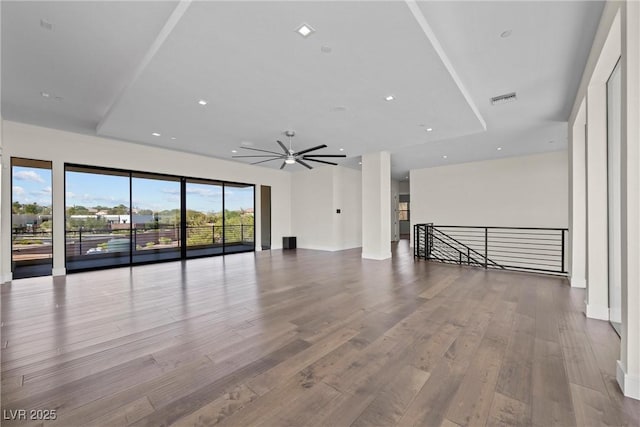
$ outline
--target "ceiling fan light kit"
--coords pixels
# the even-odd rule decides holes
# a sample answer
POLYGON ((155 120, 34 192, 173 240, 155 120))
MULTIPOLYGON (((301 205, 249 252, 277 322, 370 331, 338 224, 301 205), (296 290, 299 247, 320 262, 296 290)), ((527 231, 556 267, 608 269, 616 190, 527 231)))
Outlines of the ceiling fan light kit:
POLYGON ((331 165, 338 165, 337 163, 318 159, 319 158, 346 158, 345 154, 306 154, 320 149, 327 148, 327 144, 323 144, 302 150, 296 152, 292 147, 292 139, 295 135, 295 131, 291 130, 286 130, 285 134, 289 139, 289 148, 282 142, 278 140, 276 141, 284 153, 279 153, 274 151, 259 149, 243 146, 239 148, 266 153, 271 153, 268 155, 231 156, 233 158, 267 158, 267 159, 249 163, 253 165, 267 162, 275 160, 284 160, 280 168, 282 170, 285 166, 297 163, 309 169, 314 169, 307 162, 307 161, 331 165))

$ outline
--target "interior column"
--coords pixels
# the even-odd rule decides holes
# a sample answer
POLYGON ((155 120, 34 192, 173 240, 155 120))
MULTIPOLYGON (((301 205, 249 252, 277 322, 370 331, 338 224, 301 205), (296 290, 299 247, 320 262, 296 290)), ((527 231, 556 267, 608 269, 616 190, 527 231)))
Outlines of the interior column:
POLYGON ((587 317, 596 319, 609 320, 608 297, 608 224, 607 124, 606 84, 597 83, 589 86, 587 93, 587 135, 586 140, 587 178, 587 295, 585 313, 587 317))
POLYGON ((0 116, 0 187, 1 191, 0 210, 0 283, 5 283, 12 280, 11 263, 12 256, 11 251, 11 176, 10 157, 3 153, 2 130, 2 120, 0 116))
POLYGON ((390 154, 385 151, 362 155, 362 258, 381 260, 391 258, 391 242, 390 235, 391 231, 390 224, 391 199, 390 154))
POLYGON ((584 100, 570 129, 569 163, 570 171, 570 195, 569 206, 570 210, 569 219, 570 281, 572 287, 585 288, 586 284, 586 151, 585 141, 586 135, 586 108, 584 100))
POLYGON ((640 400, 640 243, 640 78, 640 3, 636 1, 626 1, 622 7, 622 54, 621 58, 622 86, 622 109, 621 113, 622 133, 621 156, 622 160, 621 199, 621 215, 622 245, 621 251, 622 283, 622 302, 621 306, 622 316, 621 353, 617 366, 617 381, 625 395, 640 400))
POLYGON ((64 162, 55 159, 52 163, 52 228, 53 250, 53 264, 52 275, 57 276, 66 275, 65 244, 66 246, 65 232, 65 193, 64 162))

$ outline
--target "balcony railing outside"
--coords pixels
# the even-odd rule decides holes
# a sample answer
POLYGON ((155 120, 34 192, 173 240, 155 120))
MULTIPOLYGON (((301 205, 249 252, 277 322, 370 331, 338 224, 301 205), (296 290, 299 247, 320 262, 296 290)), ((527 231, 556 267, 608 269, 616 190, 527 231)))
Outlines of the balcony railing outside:
MULTIPOLYGON (((128 252, 132 247, 134 251, 142 251, 175 250, 181 246, 180 228, 167 227, 169 228, 120 230, 102 229, 86 229, 70 230, 66 232, 67 257, 119 252, 128 252)), ((186 240, 188 248, 199 247, 221 247, 225 245, 252 245, 254 241, 254 225, 229 225, 225 226, 207 225, 205 226, 187 226, 187 233, 186 240)))

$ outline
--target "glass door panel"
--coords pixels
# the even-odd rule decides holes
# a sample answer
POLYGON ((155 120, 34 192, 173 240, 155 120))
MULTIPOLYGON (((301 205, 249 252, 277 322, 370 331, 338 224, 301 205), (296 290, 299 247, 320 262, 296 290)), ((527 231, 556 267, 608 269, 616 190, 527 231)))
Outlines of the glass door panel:
POLYGON ((150 174, 133 173, 131 185, 133 206, 132 215, 133 263, 140 263, 176 259, 181 257, 180 196, 181 187, 179 178, 159 176, 150 174))
POLYGON ((115 171, 84 167, 67 166, 65 174, 66 266, 68 271, 89 269, 130 264, 131 244, 130 177, 128 172, 115 171))
POLYGON ((243 184, 224 184, 224 210, 225 214, 224 231, 225 253, 241 252, 254 250, 255 246, 254 231, 254 186, 243 184))
POLYGON ((12 273, 14 279, 51 275, 52 271, 52 185, 51 162, 16 158, 12 158, 12 273))
POLYGON ((187 257, 194 257, 219 254, 223 254, 223 221, 222 217, 223 205, 223 187, 221 183, 209 181, 188 179, 186 183, 186 241, 187 257))

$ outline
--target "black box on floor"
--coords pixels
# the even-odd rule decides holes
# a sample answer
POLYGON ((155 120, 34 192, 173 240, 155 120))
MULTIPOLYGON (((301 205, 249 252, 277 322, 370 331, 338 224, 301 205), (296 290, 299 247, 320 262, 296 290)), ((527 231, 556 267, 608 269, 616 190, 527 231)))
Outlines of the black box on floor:
POLYGON ((297 242, 296 241, 296 237, 283 237, 283 249, 296 249, 297 242))

